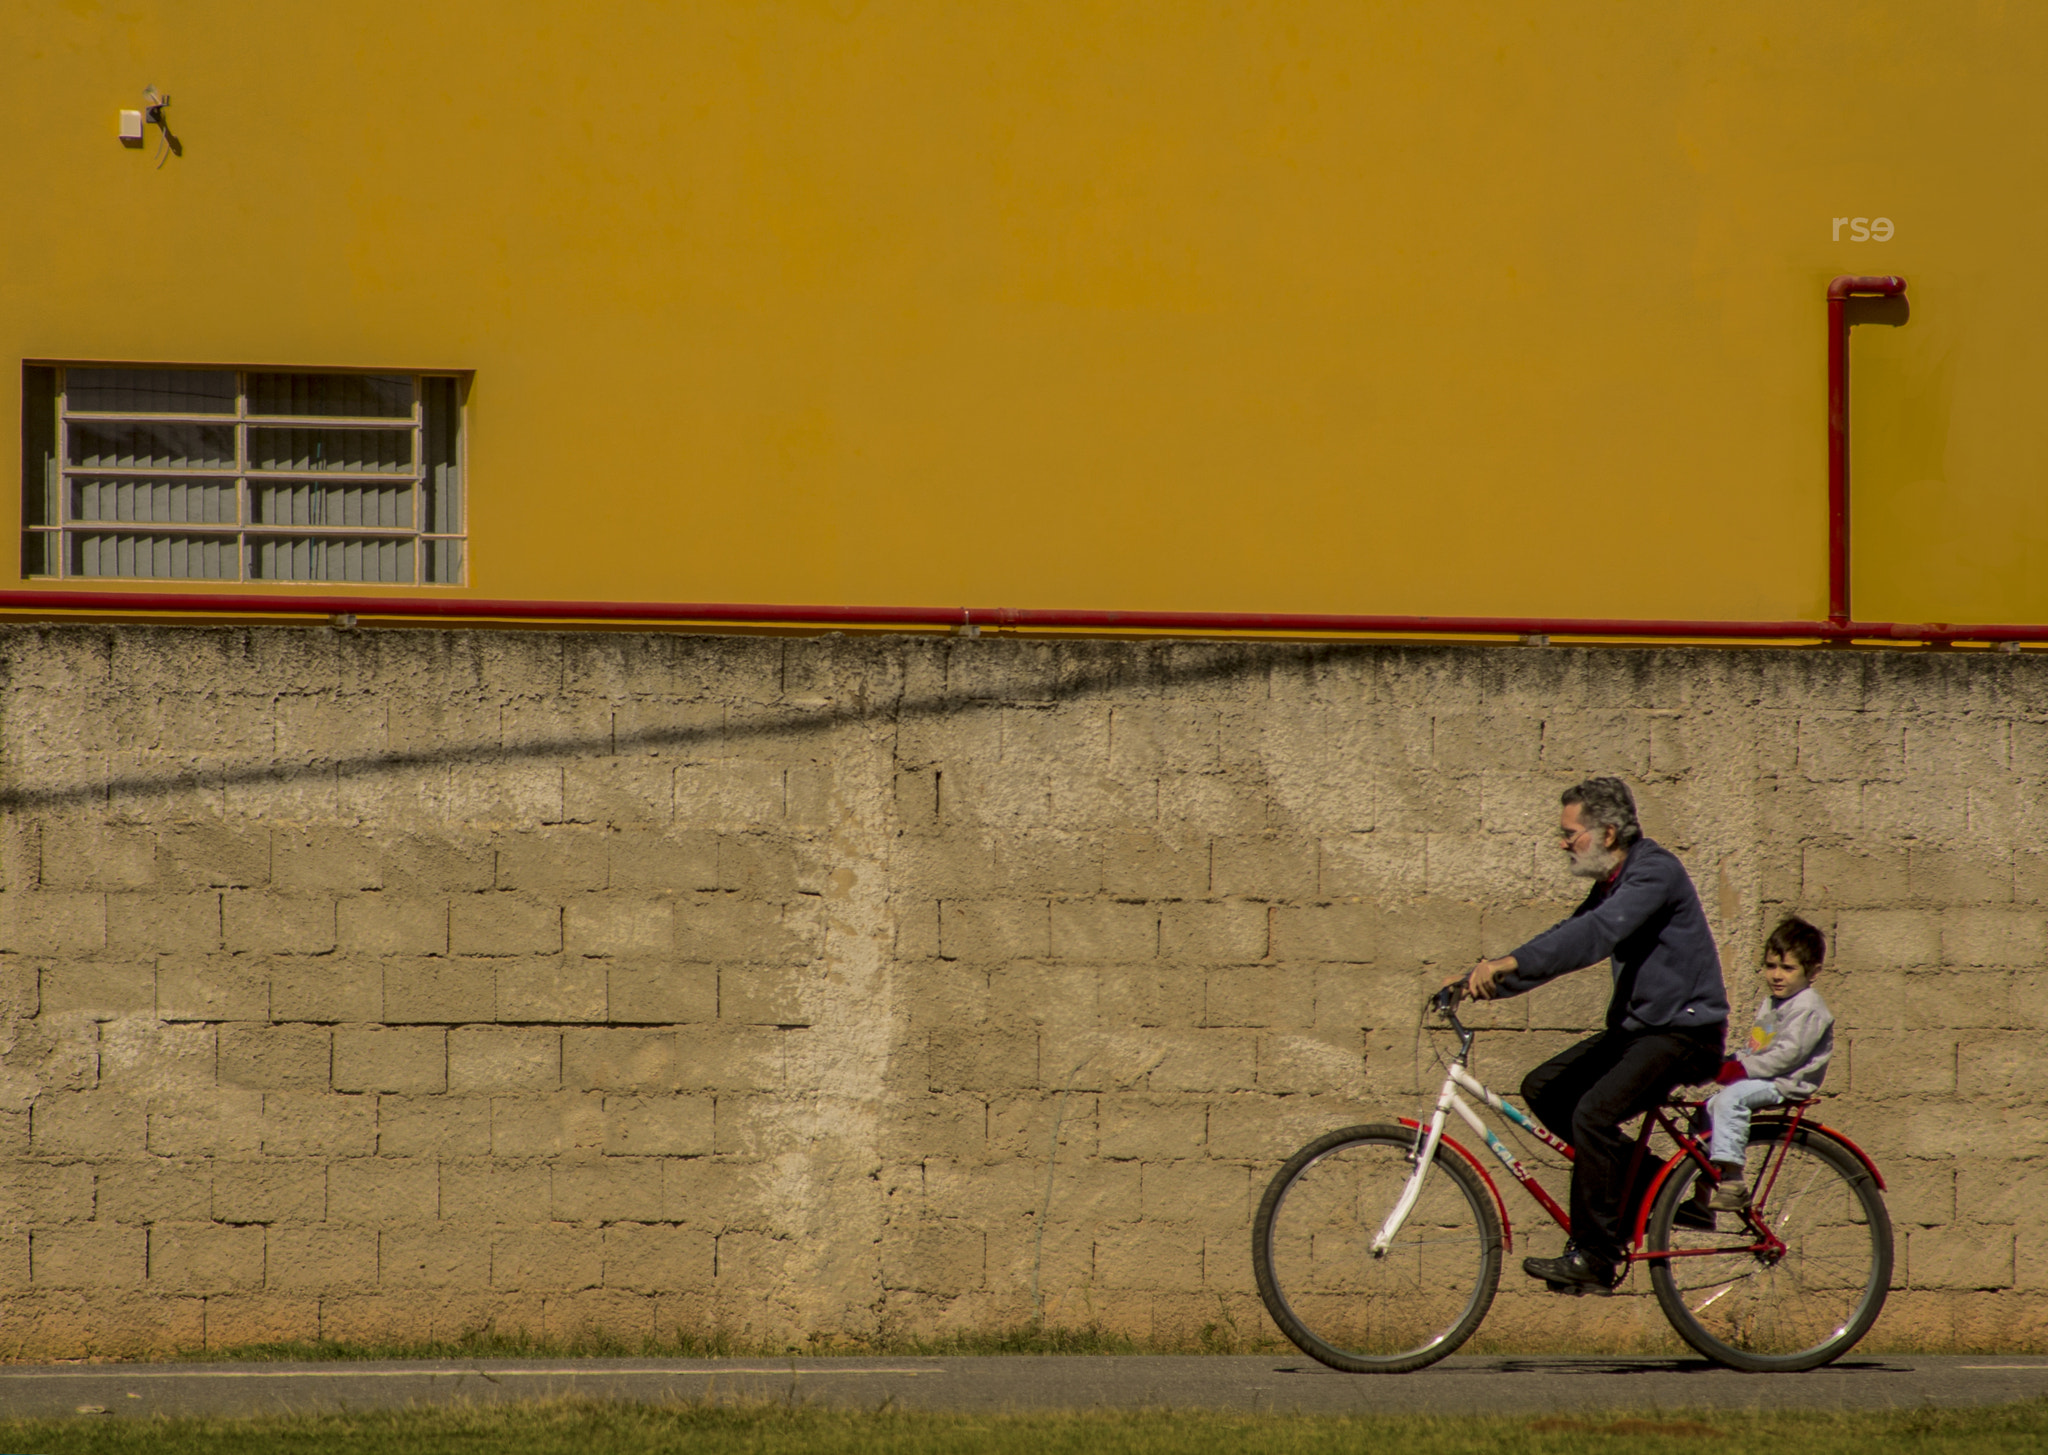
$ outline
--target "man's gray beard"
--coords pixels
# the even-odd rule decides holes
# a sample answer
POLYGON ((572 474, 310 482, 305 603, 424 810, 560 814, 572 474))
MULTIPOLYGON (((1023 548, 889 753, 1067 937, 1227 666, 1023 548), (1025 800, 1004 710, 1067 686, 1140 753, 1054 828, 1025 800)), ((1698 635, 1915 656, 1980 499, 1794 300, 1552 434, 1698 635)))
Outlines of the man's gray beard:
POLYGON ((1575 877, 1598 879, 1606 877, 1621 859, 1621 850, 1589 846, 1584 851, 1573 850, 1568 871, 1575 877))

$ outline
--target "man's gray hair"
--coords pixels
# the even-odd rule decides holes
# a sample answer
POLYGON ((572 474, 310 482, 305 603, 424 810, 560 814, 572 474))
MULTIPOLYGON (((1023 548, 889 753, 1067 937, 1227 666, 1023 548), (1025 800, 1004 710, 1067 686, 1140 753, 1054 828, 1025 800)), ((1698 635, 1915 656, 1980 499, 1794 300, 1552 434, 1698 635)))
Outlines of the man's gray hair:
POLYGON ((1560 806, 1580 805, 1582 821, 1590 826, 1612 828, 1615 834, 1614 845, 1617 849, 1626 849, 1642 837, 1633 796, 1627 785, 1619 778, 1605 776, 1586 779, 1563 792, 1560 806))

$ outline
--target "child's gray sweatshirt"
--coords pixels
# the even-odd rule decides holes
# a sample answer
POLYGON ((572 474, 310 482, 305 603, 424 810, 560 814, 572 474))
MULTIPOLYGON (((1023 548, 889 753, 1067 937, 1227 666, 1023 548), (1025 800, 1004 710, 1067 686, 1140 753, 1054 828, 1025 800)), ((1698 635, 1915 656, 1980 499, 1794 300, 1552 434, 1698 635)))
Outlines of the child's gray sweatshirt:
POLYGON ((1770 1080, 1787 1099, 1805 1099, 1817 1090, 1832 1054, 1832 1014, 1818 993, 1809 986, 1780 1001, 1766 996, 1754 1015, 1748 1047, 1734 1056, 1752 1079, 1770 1080))

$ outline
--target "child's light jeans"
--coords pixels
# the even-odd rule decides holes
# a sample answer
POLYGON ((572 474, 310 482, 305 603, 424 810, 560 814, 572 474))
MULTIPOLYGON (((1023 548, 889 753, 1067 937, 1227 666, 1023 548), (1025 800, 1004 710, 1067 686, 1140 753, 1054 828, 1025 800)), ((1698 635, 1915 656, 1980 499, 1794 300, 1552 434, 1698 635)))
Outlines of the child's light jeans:
POLYGON ((1746 1079, 1729 1084, 1709 1101, 1709 1113, 1711 1121, 1710 1156, 1715 1162, 1744 1165, 1752 1114, 1754 1110, 1782 1104, 1786 1100, 1771 1081, 1746 1079))

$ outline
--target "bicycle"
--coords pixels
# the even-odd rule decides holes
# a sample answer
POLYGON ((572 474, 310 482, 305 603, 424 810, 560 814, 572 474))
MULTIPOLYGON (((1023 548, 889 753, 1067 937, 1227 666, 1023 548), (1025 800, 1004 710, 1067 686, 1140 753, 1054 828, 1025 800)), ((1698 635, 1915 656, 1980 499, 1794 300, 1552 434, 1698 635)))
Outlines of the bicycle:
MULTIPOLYGON (((1270 1181, 1254 1220, 1253 1253, 1258 1292, 1275 1323, 1304 1354, 1346 1372, 1408 1372, 1454 1353, 1475 1332, 1491 1306, 1514 1234, 1505 1203, 1484 1164, 1443 1129, 1449 1113, 1460 1117, 1548 1216, 1569 1234, 1569 1217, 1459 1093, 1461 1089, 1568 1159, 1573 1149, 1474 1078, 1467 1069, 1476 1033, 1458 1020, 1456 985, 1437 992, 1425 1009, 1442 1015, 1460 1041, 1428 1123, 1407 1118, 1332 1131, 1297 1151, 1270 1181)), ((1889 1291, 1894 1244, 1879 1169, 1849 1138, 1808 1118, 1808 1102, 1757 1115, 1752 1124, 1745 1167, 1754 1200, 1742 1214, 1714 1214, 1693 1198, 1703 1181, 1719 1180, 1702 1137, 1704 1102, 1675 1096, 1643 1115, 1627 1185, 1640 1188, 1655 1131, 1677 1143, 1635 1203, 1626 1268, 1643 1262, 1662 1312, 1687 1345, 1718 1364, 1749 1372, 1799 1371, 1824 1366, 1852 1348, 1872 1328, 1889 1291)))

